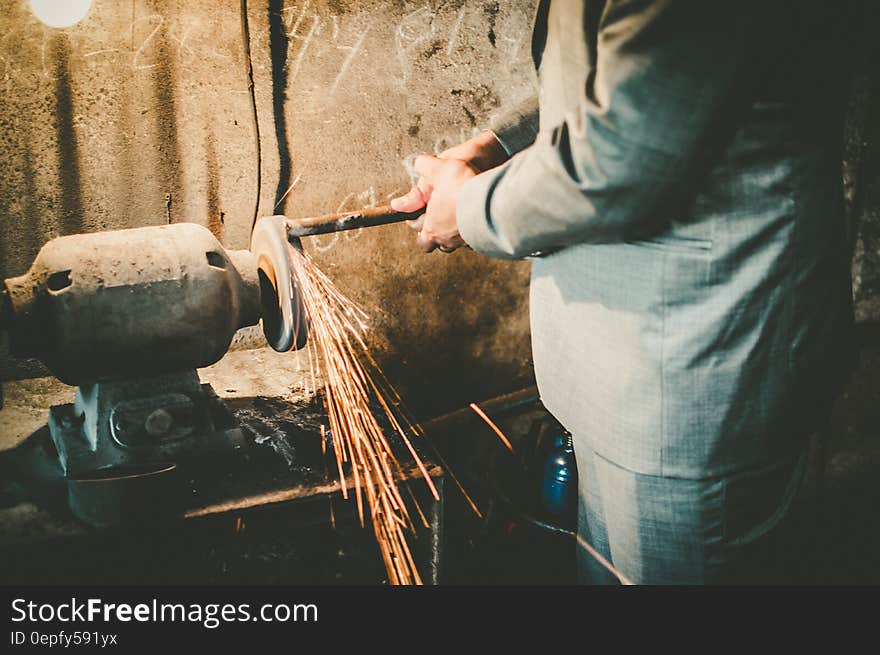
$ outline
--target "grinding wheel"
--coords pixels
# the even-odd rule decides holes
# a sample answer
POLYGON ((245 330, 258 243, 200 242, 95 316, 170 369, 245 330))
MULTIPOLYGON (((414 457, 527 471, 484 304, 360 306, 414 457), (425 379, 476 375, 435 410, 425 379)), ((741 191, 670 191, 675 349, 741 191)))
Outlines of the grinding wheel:
POLYGON ((286 219, 282 216, 272 216, 259 219, 254 228, 251 239, 251 251, 256 259, 261 290, 262 318, 263 333, 269 344, 276 351, 285 352, 303 347, 307 341, 308 324, 301 298, 293 282, 291 274, 292 259, 291 246, 288 242, 286 219))

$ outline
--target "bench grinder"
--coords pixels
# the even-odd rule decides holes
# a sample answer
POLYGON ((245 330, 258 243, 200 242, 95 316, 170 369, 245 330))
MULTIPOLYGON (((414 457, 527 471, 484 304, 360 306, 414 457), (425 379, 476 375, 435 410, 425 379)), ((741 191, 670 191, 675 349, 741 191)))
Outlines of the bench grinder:
POLYGON ((74 403, 50 408, 48 423, 62 473, 67 478, 70 507, 79 518, 96 525, 118 523, 117 508, 109 507, 125 484, 146 486, 194 456, 233 450, 241 445, 242 435, 209 385, 201 385, 196 369, 216 363, 226 352, 237 329, 261 322, 266 339, 275 350, 286 351, 304 346, 308 326, 291 280, 287 225, 283 217, 265 217, 256 223, 249 250, 225 250, 206 227, 187 223, 57 237, 44 245, 26 274, 5 280, 0 296, 0 326, 8 331, 10 351, 14 356, 39 358, 60 381, 76 387, 74 403), (111 479, 118 485, 108 494, 111 479))

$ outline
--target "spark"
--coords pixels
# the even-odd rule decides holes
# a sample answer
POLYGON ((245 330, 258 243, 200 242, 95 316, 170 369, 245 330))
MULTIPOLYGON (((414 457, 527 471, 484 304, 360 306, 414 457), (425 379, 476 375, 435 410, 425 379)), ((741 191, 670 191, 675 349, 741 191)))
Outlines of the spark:
POLYGON ((301 177, 300 175, 297 175, 292 183, 276 203, 273 208, 273 211, 277 209, 288 195, 300 181, 301 177))
POLYGON ((582 536, 571 530, 569 534, 574 537, 578 545, 588 552, 596 561, 619 580, 621 584, 627 586, 634 585, 634 582, 632 581, 616 568, 587 542, 582 536))
POLYGON ((388 393, 389 386, 383 374, 381 383, 377 383, 366 364, 378 366, 368 351, 365 340, 368 318, 365 312, 337 289, 306 252, 290 246, 292 277, 309 321, 310 337, 306 351, 309 359, 309 371, 313 390, 323 382, 323 395, 330 435, 343 497, 347 499, 353 494, 362 527, 369 516, 390 584, 423 584, 406 538, 406 532, 416 534, 416 528, 398 485, 398 479, 403 482, 420 524, 427 527, 425 515, 408 485, 403 466, 393 450, 378 417, 383 417, 402 442, 434 499, 439 501, 439 494, 426 467, 407 434, 407 425, 412 428, 410 421, 401 411, 399 395, 388 393), (350 471, 350 486, 345 472, 350 471))
POLYGON ((492 421, 476 403, 470 403, 469 407, 492 429, 512 454, 515 452, 511 443, 496 424, 492 421))

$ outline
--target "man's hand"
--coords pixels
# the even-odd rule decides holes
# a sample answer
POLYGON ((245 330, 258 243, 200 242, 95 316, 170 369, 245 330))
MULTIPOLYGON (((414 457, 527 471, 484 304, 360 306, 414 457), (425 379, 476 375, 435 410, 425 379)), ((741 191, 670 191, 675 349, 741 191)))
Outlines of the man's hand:
POLYGON ((445 252, 451 252, 464 244, 457 227, 456 216, 456 199, 458 191, 465 182, 480 172, 501 164, 507 159, 507 155, 492 132, 484 131, 463 143, 448 149, 438 156, 422 155, 415 161, 415 170, 420 176, 415 187, 407 195, 391 200, 391 206, 398 211, 415 211, 427 205, 426 214, 416 221, 407 221, 408 225, 418 232, 417 243, 423 251, 430 252, 437 248, 445 252))
POLYGON ((483 172, 504 163, 509 157, 495 136, 491 131, 485 130, 465 141, 442 152, 437 156, 443 158, 460 159, 472 167, 478 172, 483 172))
POLYGON ((456 198, 459 190, 464 183, 476 175, 477 171, 462 160, 441 158, 428 155, 420 155, 415 162, 415 170, 420 176, 419 185, 406 196, 392 200, 391 205, 396 211, 414 211, 427 203, 427 209, 423 217, 416 221, 409 222, 410 226, 418 231, 417 241, 420 248, 426 253, 438 248, 445 252, 450 252, 465 244, 458 231, 456 216, 456 198), (426 195, 425 188, 430 190, 426 195))

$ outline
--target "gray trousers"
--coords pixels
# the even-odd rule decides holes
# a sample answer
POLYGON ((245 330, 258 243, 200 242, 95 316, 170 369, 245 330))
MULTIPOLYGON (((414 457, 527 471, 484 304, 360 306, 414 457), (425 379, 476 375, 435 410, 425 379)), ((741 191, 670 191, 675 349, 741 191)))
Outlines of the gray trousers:
MULTIPOLYGON (((636 584, 734 584, 744 580, 740 577, 745 571, 753 583, 760 567, 769 565, 762 545, 788 514, 804 476, 806 453, 757 469, 728 476, 704 479, 669 478, 634 473, 599 456, 575 436, 574 441, 579 483, 578 533, 621 572, 636 584)), ((617 580, 584 549, 579 549, 578 562, 579 582, 583 584, 617 584, 617 580)))

